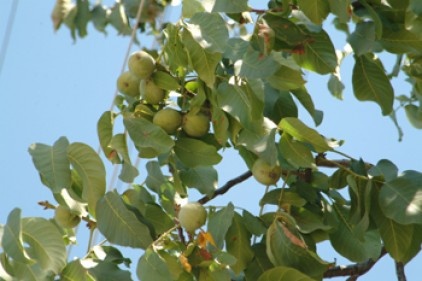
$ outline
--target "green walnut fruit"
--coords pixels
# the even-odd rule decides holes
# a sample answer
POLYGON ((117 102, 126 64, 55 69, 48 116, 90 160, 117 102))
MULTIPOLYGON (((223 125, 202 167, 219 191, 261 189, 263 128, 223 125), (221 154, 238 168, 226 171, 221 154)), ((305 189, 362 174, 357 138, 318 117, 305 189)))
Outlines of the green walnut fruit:
POLYGON ((207 217, 207 213, 204 207, 199 203, 195 202, 191 202, 184 205, 180 208, 178 216, 179 222, 180 224, 187 232, 192 233, 197 229, 204 225, 207 217))
POLYGON ((175 110, 171 108, 166 108, 159 111, 155 114, 153 119, 153 123, 159 126, 165 131, 169 134, 174 134, 181 125, 182 123, 182 117, 179 111, 175 110))
POLYGON ((276 184, 280 177, 282 172, 281 168, 277 165, 272 167, 268 163, 261 159, 257 159, 254 163, 252 167, 252 174, 257 181, 265 185, 272 185, 276 184))
POLYGON ((133 97, 137 97, 139 95, 139 91, 140 79, 128 71, 126 71, 119 76, 117 80, 117 85, 118 91, 125 95, 133 97))
POLYGON ((140 84, 139 85, 139 91, 141 95, 141 99, 142 98, 148 103, 154 105, 156 105, 163 101, 165 97, 165 91, 157 86, 156 85, 151 79, 146 79, 148 80, 141 80, 140 84))
POLYGON ((205 135, 209 130, 210 126, 210 121, 208 117, 204 114, 200 113, 196 114, 192 114, 188 113, 183 117, 182 127, 185 133, 190 136, 195 137, 201 137, 205 135))
POLYGON ((131 72, 136 76, 141 79, 145 79, 149 78, 155 69, 155 61, 153 57, 151 55, 144 51, 138 51, 131 54, 128 61, 128 67, 130 71, 131 72))
POLYGON ((73 213, 72 213, 71 209, 65 206, 63 206, 59 205, 55 210, 55 214, 54 218, 59 225, 65 228, 73 228, 77 226, 81 220, 81 217, 73 213))

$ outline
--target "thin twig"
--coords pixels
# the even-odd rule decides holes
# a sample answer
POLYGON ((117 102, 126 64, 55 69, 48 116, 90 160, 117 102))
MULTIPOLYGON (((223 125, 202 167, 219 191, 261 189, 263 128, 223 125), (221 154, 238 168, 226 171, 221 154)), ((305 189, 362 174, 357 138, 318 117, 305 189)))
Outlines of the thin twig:
POLYGON ((395 263, 396 267, 397 280, 400 281, 406 281, 407 279, 405 275, 404 264, 401 262, 397 262, 395 263))
POLYGON ((350 280, 357 280, 353 278, 356 278, 363 275, 369 271, 387 252, 386 252, 385 248, 382 248, 380 256, 375 260, 370 259, 367 261, 346 266, 337 266, 329 269, 324 273, 323 277, 326 278, 330 278, 344 276, 350 276, 350 280))
POLYGON ((205 196, 197 201, 198 203, 203 204, 207 203, 208 202, 214 198, 225 193, 232 187, 246 180, 250 177, 252 176, 252 175, 251 171, 247 171, 239 176, 230 180, 225 184, 221 187, 217 189, 211 197, 205 196))

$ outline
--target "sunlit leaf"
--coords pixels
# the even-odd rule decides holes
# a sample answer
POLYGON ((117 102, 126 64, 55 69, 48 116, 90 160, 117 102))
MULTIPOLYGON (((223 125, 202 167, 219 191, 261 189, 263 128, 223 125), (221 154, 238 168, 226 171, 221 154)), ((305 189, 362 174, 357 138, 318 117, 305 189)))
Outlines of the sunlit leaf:
POLYGON ((292 165, 298 168, 310 168, 315 167, 315 161, 310 149, 304 144, 294 140, 287 134, 283 134, 281 138, 279 143, 279 147, 280 151, 285 159, 292 165))
POLYGON ((90 4, 88 0, 78 0, 76 1, 77 7, 77 11, 75 19, 75 24, 78 31, 79 36, 84 38, 87 34, 87 25, 91 18, 91 14, 89 8, 90 4))
POLYGON ((53 146, 37 143, 30 146, 29 151, 32 157, 32 159, 36 168, 42 177, 45 184, 51 189, 53 193, 59 193, 61 189, 70 187, 71 181, 70 163, 67 156, 67 148, 69 144, 68 140, 64 137, 61 137, 55 142, 53 146))
POLYGON ((238 13, 246 11, 249 9, 247 0, 215 0, 215 2, 212 11, 213 12, 235 13, 238 13))
POLYGON ((316 72, 320 74, 325 74, 329 73, 334 72, 337 66, 337 58, 333 44, 330 38, 326 32, 323 30, 318 33, 312 33, 313 38, 303 44, 304 48, 303 54, 294 54, 293 56, 296 62, 302 67, 309 70, 316 72))
POLYGON ((120 154, 123 160, 122 163, 122 169, 118 179, 122 180, 124 182, 131 183, 139 174, 137 168, 132 165, 129 154, 126 141, 126 135, 124 134, 117 134, 111 139, 110 144, 109 146, 118 153, 120 154))
POLYGON ((97 208, 97 227, 106 238, 106 239, 112 243, 123 246, 129 246, 135 248, 147 248, 152 243, 152 239, 149 228, 144 224, 138 220, 135 214, 127 209, 123 201, 117 193, 113 192, 108 192, 98 201, 97 208))
POLYGON ((211 14, 209 13, 195 13, 190 20, 189 23, 186 23, 187 28, 195 41, 205 50, 210 53, 214 53, 216 52, 223 53, 225 49, 229 36, 225 21, 223 19, 218 13, 211 14))
POLYGON ((302 74, 301 72, 285 66, 281 66, 273 75, 265 75, 265 77, 268 77, 267 80, 270 84, 273 87, 280 90, 287 90, 296 89, 304 85, 306 81, 303 79, 302 74))
POLYGON ((183 0, 182 3, 182 17, 186 18, 190 18, 196 13, 200 12, 204 12, 205 10, 203 6, 200 1, 201 0, 183 0))
POLYGON ((183 42, 187 51, 190 63, 195 71, 196 71, 200 79, 201 79, 206 83, 208 87, 212 88, 215 81, 215 70, 217 65, 221 59, 222 56, 221 53, 211 53, 204 49, 193 37, 189 31, 185 30, 182 35, 183 42))
POLYGON ((401 175, 385 183, 380 190, 379 199, 380 206, 383 212, 388 218, 392 219, 401 224, 421 223, 422 219, 422 174, 415 171, 406 171, 401 175))
POLYGON ((106 7, 100 4, 96 4, 98 5, 95 5, 91 12, 91 19, 94 26, 97 30, 101 32, 106 33, 106 29, 105 28, 108 22, 107 15, 107 11, 106 7))
POLYGON ((46 271, 50 271, 57 274, 62 270, 66 263, 67 255, 64 241, 61 234, 56 226, 52 222, 42 218, 22 218, 22 237, 26 245, 29 245, 28 252, 33 260, 34 260, 46 271))
POLYGON ((357 99, 363 101, 374 101, 381 107, 383 115, 388 115, 392 110, 394 99, 394 91, 388 78, 380 64, 379 60, 366 55, 367 56, 355 56, 355 63, 352 76, 352 81, 354 93, 357 99))
POLYGON ((68 263, 64 269, 62 271, 60 275, 60 280, 67 281, 76 281, 74 280, 83 281, 89 281, 93 280, 93 277, 89 274, 87 269, 83 267, 80 260, 76 259, 68 263))
POLYGON ((31 263, 31 258, 23 246, 22 229, 21 220, 20 213, 21 215, 21 210, 17 208, 13 209, 8 216, 6 224, 3 227, 3 233, 1 241, 1 245, 7 255, 19 262, 26 263, 31 263))
POLYGON ((271 56, 266 56, 257 51, 249 49, 244 55, 241 60, 238 61, 235 65, 235 69, 236 75, 243 77, 252 79, 263 78, 267 77, 273 74, 279 67, 271 56))
POLYGON ((83 185, 82 196, 88 203, 89 212, 95 217, 96 206, 98 199, 104 195, 106 186, 106 180, 105 178, 106 174, 104 165, 101 159, 98 155, 92 148, 85 144, 76 142, 69 145, 67 149, 67 154, 70 162, 81 178, 83 185))
POLYGON ((306 142, 312 145, 317 152, 323 152, 329 150, 331 150, 324 138, 316 131, 306 126, 303 122, 296 118, 291 117, 287 117, 282 119, 278 127, 285 132, 299 141, 306 142))
POLYGON ((100 144, 103 151, 107 159, 108 159, 113 163, 120 163, 120 160, 117 154, 109 145, 112 139, 113 135, 113 126, 114 122, 115 114, 110 111, 105 111, 101 116, 97 123, 97 133, 100 144))
POLYGON ((183 163, 189 167, 213 165, 217 164, 221 161, 222 157, 217 153, 217 149, 213 146, 199 140, 190 138, 181 138, 176 141, 176 144, 174 150, 177 156, 183 163))
POLYGON ((124 124, 128 132, 130 137, 138 148, 151 148, 161 154, 167 152, 174 146, 174 142, 172 138, 162 129, 158 126, 143 118, 137 118, 128 116, 123 119, 124 124))
POLYGON ((328 15, 330 10, 329 3, 325 0, 298 0, 298 2, 300 9, 313 23, 317 24, 321 24, 328 15))

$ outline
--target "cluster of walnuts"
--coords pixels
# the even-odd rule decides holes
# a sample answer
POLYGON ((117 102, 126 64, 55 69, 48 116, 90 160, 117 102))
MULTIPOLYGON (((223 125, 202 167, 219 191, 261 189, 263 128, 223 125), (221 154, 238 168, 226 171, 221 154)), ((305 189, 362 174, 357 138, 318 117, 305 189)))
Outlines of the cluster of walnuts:
POLYGON ((135 112, 141 116, 148 119, 161 128, 170 135, 174 134, 181 128, 188 136, 195 137, 201 137, 208 133, 210 126, 210 120, 208 116, 200 112, 195 114, 182 112, 166 105, 165 101, 169 98, 166 90, 155 83, 152 76, 157 69, 156 63, 153 57, 148 53, 144 51, 138 51, 131 54, 128 61, 128 70, 120 75, 117 80, 117 87, 120 93, 133 98, 140 98, 140 103, 135 107, 135 112), (158 111, 154 110, 158 108, 158 111))

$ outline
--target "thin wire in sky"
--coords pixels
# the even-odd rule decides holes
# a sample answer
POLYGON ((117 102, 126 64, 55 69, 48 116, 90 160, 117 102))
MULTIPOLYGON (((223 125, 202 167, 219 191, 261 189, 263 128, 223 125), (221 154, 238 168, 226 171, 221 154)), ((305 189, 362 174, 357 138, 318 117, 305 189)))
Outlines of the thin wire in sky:
POLYGON ((9 45, 11 32, 13 28, 14 21, 16 14, 19 0, 14 0, 16 1, 13 1, 9 15, 9 17, 6 28, 4 36, 2 45, 0 51, 0 77, 1 75, 4 64, 4 61, 7 53, 8 45, 9 45))

